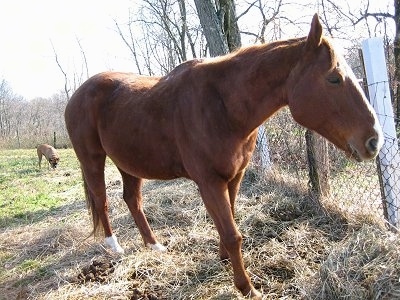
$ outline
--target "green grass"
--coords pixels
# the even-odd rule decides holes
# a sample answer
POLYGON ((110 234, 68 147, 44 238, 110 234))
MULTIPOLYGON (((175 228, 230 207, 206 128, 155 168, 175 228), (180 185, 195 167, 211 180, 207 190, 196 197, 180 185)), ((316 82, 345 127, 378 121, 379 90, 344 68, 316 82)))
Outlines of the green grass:
POLYGON ((73 150, 58 150, 61 158, 59 168, 55 170, 48 170, 47 166, 47 162, 42 160, 42 169, 38 167, 37 155, 35 149, 25 149, 23 150, 4 150, 0 151, 0 228, 2 228, 35 222, 39 221, 45 215, 51 214, 64 205, 70 197, 63 196, 66 190, 81 184, 80 177, 79 164, 73 150))
MULTIPOLYGON (((57 151, 61 158, 59 166, 56 170, 48 169, 46 160, 42 159, 42 168, 39 169, 36 149, 25 149, 21 150, 0 150, 0 232, 6 233, 11 229, 24 234, 26 230, 30 231, 34 242, 37 237, 34 229, 28 229, 32 226, 47 226, 50 230, 63 223, 67 219, 76 219, 80 209, 77 203, 82 207, 84 203, 80 168, 79 163, 72 149, 61 149, 57 151), (51 222, 52 218, 58 222, 51 222)), ((53 275, 47 266, 55 259, 52 255, 41 257, 40 251, 29 254, 30 248, 28 247, 28 258, 14 253, 0 247, 0 281, 5 281, 13 273, 20 274, 21 279, 15 280, 12 286, 19 287, 38 281, 53 275)), ((45 243, 38 243, 45 247, 51 247, 45 243)), ((26 239, 24 243, 30 243, 26 239)))
POLYGON ((29 271, 34 269, 38 269, 40 266, 40 262, 36 260, 30 259, 28 259, 21 263, 19 267, 20 267, 21 271, 29 271))

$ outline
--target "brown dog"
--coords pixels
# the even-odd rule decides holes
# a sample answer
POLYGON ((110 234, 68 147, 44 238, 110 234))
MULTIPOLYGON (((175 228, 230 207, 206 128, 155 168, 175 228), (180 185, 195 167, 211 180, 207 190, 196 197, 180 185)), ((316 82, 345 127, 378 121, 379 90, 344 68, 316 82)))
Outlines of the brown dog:
POLYGON ((44 155, 46 159, 49 163, 53 170, 54 169, 55 169, 60 159, 58 154, 55 148, 47 144, 42 144, 38 146, 37 147, 37 153, 39 161, 39 166, 41 169, 41 165, 42 155, 44 155))

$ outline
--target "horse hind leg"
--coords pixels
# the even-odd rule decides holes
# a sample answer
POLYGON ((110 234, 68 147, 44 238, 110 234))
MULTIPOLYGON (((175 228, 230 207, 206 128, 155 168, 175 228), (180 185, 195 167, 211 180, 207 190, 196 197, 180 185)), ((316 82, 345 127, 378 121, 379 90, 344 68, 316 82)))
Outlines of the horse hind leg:
POLYGON ((88 209, 91 211, 93 223, 93 230, 92 234, 96 235, 102 228, 105 236, 105 244, 110 247, 113 252, 124 253, 123 249, 119 244, 115 235, 113 234, 108 214, 108 202, 106 194, 106 190, 104 176, 105 154, 90 158, 86 157, 84 161, 81 165, 84 184, 84 188, 88 209))
POLYGON ((146 246, 154 250, 162 252, 166 251, 166 249, 163 245, 158 242, 152 230, 149 225, 146 217, 143 210, 143 204, 141 191, 142 185, 142 179, 130 175, 119 169, 122 176, 123 184, 123 197, 139 230, 145 245, 146 246))

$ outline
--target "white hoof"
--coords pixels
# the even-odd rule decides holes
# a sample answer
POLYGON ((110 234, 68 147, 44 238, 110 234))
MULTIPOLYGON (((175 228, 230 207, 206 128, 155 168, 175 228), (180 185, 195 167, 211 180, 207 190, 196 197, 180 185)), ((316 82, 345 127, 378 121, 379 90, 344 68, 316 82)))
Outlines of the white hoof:
POLYGON ((153 244, 148 243, 147 246, 148 247, 152 249, 153 250, 160 252, 164 252, 168 249, 166 247, 159 243, 153 244))
POLYGON ((124 253, 124 249, 120 246, 115 235, 113 234, 112 236, 108 237, 105 238, 105 244, 109 247, 110 247, 113 252, 122 254, 124 253))

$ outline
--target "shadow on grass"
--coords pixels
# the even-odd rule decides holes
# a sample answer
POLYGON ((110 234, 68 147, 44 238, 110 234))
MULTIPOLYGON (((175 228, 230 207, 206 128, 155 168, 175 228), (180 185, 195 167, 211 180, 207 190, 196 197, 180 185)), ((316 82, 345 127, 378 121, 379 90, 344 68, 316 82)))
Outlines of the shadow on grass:
POLYGON ((66 212, 74 212, 83 208, 85 204, 84 201, 76 200, 76 201, 64 205, 56 206, 46 209, 40 209, 34 212, 28 211, 23 213, 19 212, 9 216, 0 218, 0 229, 14 229, 20 226, 28 225, 30 224, 39 223, 50 216, 58 216, 66 214, 66 212))
MULTIPOLYGON (((249 224, 253 229, 253 233, 257 234, 257 230, 261 227, 270 227, 274 229, 278 235, 291 226, 298 226, 302 224, 307 224, 316 228, 324 232, 330 240, 335 241, 343 238, 343 232, 347 231, 348 222, 347 218, 343 212, 333 206, 327 208, 320 202, 311 196, 306 186, 296 183, 286 181, 281 177, 271 176, 261 177, 258 173, 253 170, 248 170, 243 180, 240 192, 247 197, 256 199, 257 202, 262 204, 261 213, 267 216, 264 221, 255 219, 253 224, 249 224)), ((253 211, 249 211, 249 215, 257 214, 253 211)))
MULTIPOLYGON (((4 258, 1 265, 7 265, 7 269, 12 270, 11 275, 7 276, 7 280, 3 280, 0 289, 0 299, 28 299, 32 296, 34 298, 42 293, 46 293, 53 289, 57 289, 60 284, 58 280, 54 280, 54 276, 65 271, 65 269, 81 260, 85 257, 85 253, 77 254, 77 250, 73 250, 74 245, 85 240, 84 234, 79 234, 75 228, 66 228, 61 225, 55 225, 53 228, 43 231, 30 241, 18 247, 19 255, 15 255, 8 261, 4 258), (29 294, 36 284, 40 284, 39 291, 34 291, 35 295, 30 295, 29 294)), ((72 208, 68 206, 68 211, 72 208)), ((36 234, 32 232, 33 237, 36 234)))

